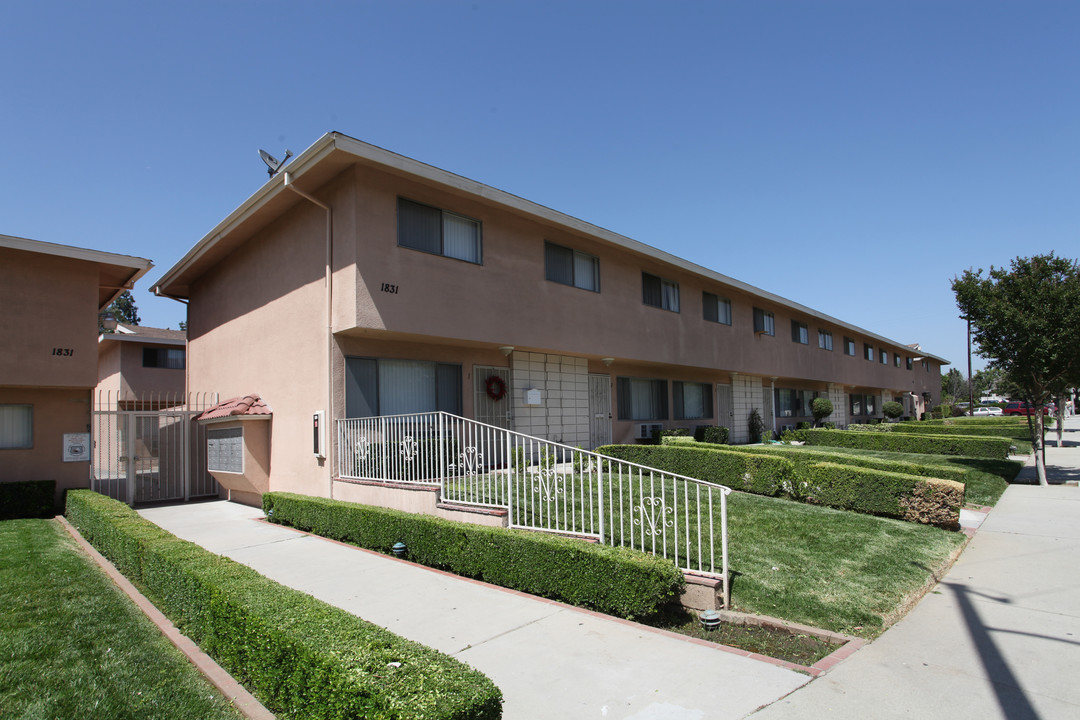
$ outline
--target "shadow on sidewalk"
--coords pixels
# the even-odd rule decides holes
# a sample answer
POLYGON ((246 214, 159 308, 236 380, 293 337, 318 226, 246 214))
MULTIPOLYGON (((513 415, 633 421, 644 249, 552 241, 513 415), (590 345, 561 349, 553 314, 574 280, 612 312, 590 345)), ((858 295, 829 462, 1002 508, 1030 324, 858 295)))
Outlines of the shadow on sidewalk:
POLYGON ((976 648, 987 677, 993 689, 1003 716, 1009 720, 1038 720, 1039 716, 1026 695, 1023 688, 995 643, 991 633, 999 631, 988 627, 981 621, 971 596, 978 596, 989 601, 1007 604, 1011 602, 1008 598, 991 596, 973 591, 961 584, 944 582, 941 584, 950 589, 956 598, 972 641, 976 648))

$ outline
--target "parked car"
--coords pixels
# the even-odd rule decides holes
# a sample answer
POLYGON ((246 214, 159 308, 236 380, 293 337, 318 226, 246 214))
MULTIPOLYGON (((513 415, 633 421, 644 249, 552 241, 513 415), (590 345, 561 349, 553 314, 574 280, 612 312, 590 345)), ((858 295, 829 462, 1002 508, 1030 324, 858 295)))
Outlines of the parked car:
POLYGON ((994 406, 978 406, 972 411, 971 415, 976 416, 999 416, 1003 415, 1003 411, 1000 407, 994 406))
MULTIPOLYGON (((1028 415, 1035 415, 1033 406, 1026 402, 1014 401, 1008 403, 1002 413, 1007 416, 1028 415)), ((1042 409, 1044 415, 1049 414, 1049 410, 1045 405, 1042 409)))

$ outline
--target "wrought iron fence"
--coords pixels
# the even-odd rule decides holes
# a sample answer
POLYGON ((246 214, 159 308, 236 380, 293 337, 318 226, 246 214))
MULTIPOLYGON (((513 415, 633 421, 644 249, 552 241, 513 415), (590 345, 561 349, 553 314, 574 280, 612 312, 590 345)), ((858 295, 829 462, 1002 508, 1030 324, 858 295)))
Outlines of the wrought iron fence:
POLYGON ((179 500, 218 495, 218 484, 207 470, 205 430, 192 419, 217 401, 217 393, 193 393, 189 394, 151 393, 137 396, 122 392, 100 391, 95 398, 92 415, 91 489, 132 505, 156 501, 179 500))
POLYGON ((338 420, 338 477, 346 479, 439 485, 444 500, 452 503, 507 508, 511 527, 589 537, 611 545, 629 547, 669 558, 684 570, 724 578, 725 604, 728 599, 727 495, 732 491, 728 487, 656 469, 441 412, 338 420))

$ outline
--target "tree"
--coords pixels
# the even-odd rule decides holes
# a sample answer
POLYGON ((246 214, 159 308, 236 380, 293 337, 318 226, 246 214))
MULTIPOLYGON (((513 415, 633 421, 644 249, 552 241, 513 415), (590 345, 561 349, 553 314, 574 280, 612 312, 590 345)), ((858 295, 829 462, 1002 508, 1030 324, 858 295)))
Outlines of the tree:
POLYGON ((988 395, 995 395, 1004 394, 999 386, 1002 382, 1003 374, 1000 368, 992 367, 988 367, 984 369, 976 371, 972 380, 974 387, 975 395, 981 397, 988 395))
POLYGON ((818 397, 813 400, 811 404, 811 409, 814 420, 815 426, 819 426, 824 419, 832 414, 834 409, 830 399, 823 397, 818 397))
POLYGON ((967 384, 959 370, 951 367, 947 373, 942 374, 942 401, 952 404, 959 400, 968 396, 967 389, 967 384))
POLYGON ((884 415, 891 420, 895 420, 903 415, 904 409, 902 404, 894 400, 883 403, 882 410, 884 415))
POLYGON ((969 269, 951 282, 962 316, 971 321, 972 338, 981 356, 990 359, 991 366, 1002 370, 1006 379, 1035 410, 1029 421, 1039 483, 1046 486, 1044 447, 1042 447, 1044 420, 1041 409, 1051 396, 1080 380, 1080 268, 1076 261, 1057 257, 1052 253, 1013 260, 1009 268, 991 268, 985 278, 981 267, 977 272, 969 269))
POLYGON ((116 318, 118 322, 127 325, 138 325, 140 321, 136 304, 133 296, 130 291, 125 291, 111 303, 107 309, 116 318))

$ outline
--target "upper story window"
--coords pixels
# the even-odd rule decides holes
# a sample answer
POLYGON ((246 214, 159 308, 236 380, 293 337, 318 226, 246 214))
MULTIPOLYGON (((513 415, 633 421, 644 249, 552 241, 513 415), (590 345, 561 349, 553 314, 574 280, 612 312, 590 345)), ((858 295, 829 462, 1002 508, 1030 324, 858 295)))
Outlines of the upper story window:
POLYGON ((806 324, 792 319, 791 324, 792 341, 801 344, 808 344, 808 328, 806 324))
POLYGON ((754 332, 757 334, 763 334, 771 336, 775 336, 775 327, 774 314, 770 311, 766 311, 759 308, 753 308, 754 322, 754 332))
POLYGON ((545 241, 545 272, 547 280, 599 293, 599 258, 585 253, 545 241))
POLYGON ((884 349, 880 349, 880 363, 884 365, 888 365, 888 351, 884 349))
POLYGON ((647 305, 678 313, 680 311, 679 294, 679 288, 678 283, 658 276, 643 272, 642 276, 643 288, 643 302, 647 305))
POLYGON ((912 370, 913 366, 912 358, 908 355, 906 358, 906 369, 908 370, 912 370))
POLYGON ((148 368, 185 369, 185 350, 176 348, 160 348, 144 347, 143 352, 142 367, 148 368))
POLYGON ((874 350, 871 344, 864 343, 864 355, 866 360, 870 361, 874 361, 874 350))
POLYGON ((819 348, 831 351, 833 348, 833 340, 831 331, 823 330, 819 330, 818 339, 819 348))
POLYGON ((856 354, 856 344, 854 339, 846 337, 844 337, 844 354, 854 357, 856 354))
POLYGON ((894 365, 897 369, 901 367, 901 356, 898 354, 894 353, 894 365))
POLYGON ((618 416, 620 420, 666 420, 668 416, 667 380, 624 377, 618 377, 616 383, 618 416))
POLYGON ((703 292, 703 305, 704 319, 710 321, 728 325, 732 325, 732 320, 731 303, 729 299, 707 292, 703 292))
POLYGON ((398 197, 398 245, 426 252, 479 264, 481 260, 481 223, 477 220, 398 197))
POLYGON ((33 406, 28 404, 0 404, 0 449, 28 449, 33 448, 33 406))

